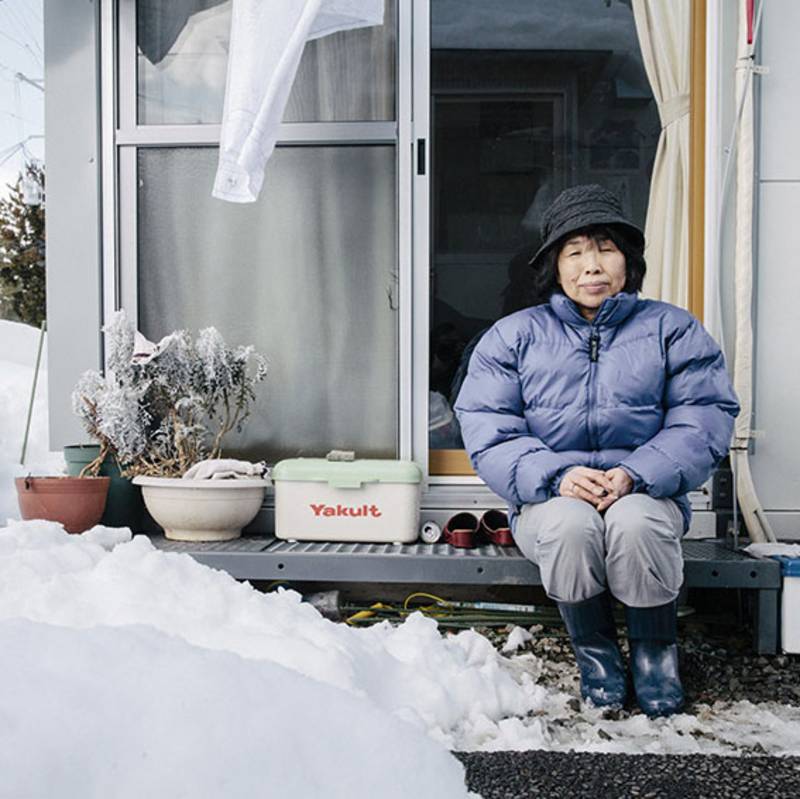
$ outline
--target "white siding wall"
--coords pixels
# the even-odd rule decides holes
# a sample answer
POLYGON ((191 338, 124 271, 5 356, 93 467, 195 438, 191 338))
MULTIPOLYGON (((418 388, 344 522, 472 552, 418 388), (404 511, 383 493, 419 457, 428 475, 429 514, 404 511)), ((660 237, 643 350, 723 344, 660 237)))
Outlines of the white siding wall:
POLYGON ((50 447, 56 451, 66 444, 84 442, 88 439, 71 407, 71 391, 84 369, 98 369, 101 361, 100 334, 100 222, 99 163, 98 34, 98 7, 96 2, 77 3, 72 0, 44 0, 45 77, 47 90, 45 101, 46 187, 47 252, 46 257, 50 447))
POLYGON ((764 5, 762 24, 760 62, 770 67, 770 74, 760 78, 759 141, 759 172, 757 182, 757 249, 755 399, 755 428, 762 432, 756 440, 752 466, 758 494, 780 536, 800 538, 800 246, 797 239, 800 226, 800 147, 797 140, 800 127, 800 61, 797 57, 797 32, 800 28, 800 4, 794 0, 771 0, 764 5))

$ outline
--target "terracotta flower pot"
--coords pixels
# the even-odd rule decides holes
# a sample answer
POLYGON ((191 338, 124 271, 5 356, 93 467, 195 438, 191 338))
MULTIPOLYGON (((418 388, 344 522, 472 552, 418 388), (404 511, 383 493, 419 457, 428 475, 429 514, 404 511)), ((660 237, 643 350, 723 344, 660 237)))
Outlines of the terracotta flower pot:
POLYGON ((97 477, 83 478, 64 476, 66 477, 24 477, 15 479, 22 520, 42 519, 61 523, 68 533, 81 533, 97 524, 103 514, 110 483, 110 477, 97 477))

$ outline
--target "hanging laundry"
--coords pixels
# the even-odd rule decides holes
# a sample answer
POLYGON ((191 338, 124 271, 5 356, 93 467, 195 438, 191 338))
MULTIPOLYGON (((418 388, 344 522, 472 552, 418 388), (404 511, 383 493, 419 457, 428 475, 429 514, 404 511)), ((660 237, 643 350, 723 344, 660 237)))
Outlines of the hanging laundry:
POLYGON ((260 193, 265 166, 274 149, 281 121, 306 42, 335 32, 383 24, 384 0, 239 0, 233 0, 230 49, 220 142, 219 163, 212 194, 216 198, 236 202, 254 202, 260 193))

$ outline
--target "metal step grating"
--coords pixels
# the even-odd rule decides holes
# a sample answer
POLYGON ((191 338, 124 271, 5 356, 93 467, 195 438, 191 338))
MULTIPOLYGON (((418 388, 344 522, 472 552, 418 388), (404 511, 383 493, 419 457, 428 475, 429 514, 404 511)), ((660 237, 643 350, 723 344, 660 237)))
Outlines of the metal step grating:
POLYGON ((354 542, 350 543, 334 542, 304 542, 267 538, 268 543, 266 551, 277 554, 291 553, 322 554, 334 555, 341 554, 357 554, 367 556, 416 556, 517 558, 523 557, 516 547, 501 547, 494 545, 488 545, 472 549, 457 549, 446 543, 427 544, 420 542, 408 544, 374 543, 354 542))
POLYGON ((683 546, 684 558, 705 559, 711 558, 726 561, 744 561, 750 563, 757 561, 745 552, 733 549, 723 541, 715 539, 708 539, 704 540, 683 540, 683 546))
MULTIPOLYGON (((277 579, 317 581, 492 584, 505 585, 541 585, 538 568, 524 557, 517 548, 488 545, 473 549, 456 549, 445 543, 427 544, 420 542, 409 544, 346 542, 306 542, 282 540, 271 537, 247 537, 228 542, 202 543, 170 541, 162 536, 151 536, 152 543, 163 551, 188 553, 201 562, 226 570, 239 579, 277 579)), ((774 561, 753 559, 745 553, 734 551, 721 540, 684 540, 683 545, 686 583, 691 587, 754 588, 778 588, 780 584, 780 568, 774 561)))
POLYGON ((188 542, 171 540, 162 535, 151 535, 150 539, 154 546, 160 550, 168 552, 175 552, 192 554, 197 553, 211 553, 262 552, 268 545, 271 539, 251 537, 245 537, 228 541, 210 542, 188 542))

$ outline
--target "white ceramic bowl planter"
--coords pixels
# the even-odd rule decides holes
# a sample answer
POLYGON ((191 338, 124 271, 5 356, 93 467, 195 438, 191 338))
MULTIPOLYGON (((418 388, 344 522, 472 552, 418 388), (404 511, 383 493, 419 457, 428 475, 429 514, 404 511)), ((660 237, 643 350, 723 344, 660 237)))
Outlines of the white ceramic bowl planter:
POLYGON ((137 476, 132 483, 141 486, 145 505, 154 519, 164 529, 167 539, 188 541, 225 541, 240 537, 242 528, 251 522, 261 507, 268 481, 256 478, 211 480, 207 479, 191 479, 137 476))

